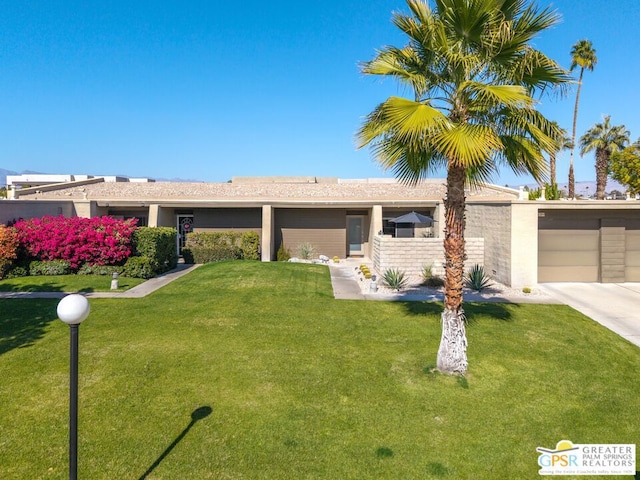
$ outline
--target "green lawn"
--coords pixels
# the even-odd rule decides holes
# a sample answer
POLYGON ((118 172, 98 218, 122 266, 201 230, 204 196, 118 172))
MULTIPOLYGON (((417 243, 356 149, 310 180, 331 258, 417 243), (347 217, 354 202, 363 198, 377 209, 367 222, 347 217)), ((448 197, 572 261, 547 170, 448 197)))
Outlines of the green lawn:
MULTIPOLYGON (((552 305, 467 304, 470 371, 465 378, 445 376, 432 372, 440 336, 439 317, 441 304, 334 300, 327 267, 283 263, 235 262, 205 265, 143 299, 90 299, 92 311, 80 330, 79 478, 95 480, 132 479, 538 479, 536 446, 552 447, 563 438, 578 443, 640 443, 640 349, 567 307, 552 305)), ((62 479, 67 477, 68 372, 68 327, 55 319, 56 300, 0 299, 0 477, 4 479, 62 479)))
MULTIPOLYGON (((107 292, 111 291, 111 276, 91 275, 58 275, 54 276, 30 276, 13 278, 0 280, 0 292, 68 292, 73 293, 82 292, 86 293, 91 292, 107 292)), ((123 277, 118 277, 119 288, 115 291, 119 292, 127 290, 144 282, 144 279, 123 277)))

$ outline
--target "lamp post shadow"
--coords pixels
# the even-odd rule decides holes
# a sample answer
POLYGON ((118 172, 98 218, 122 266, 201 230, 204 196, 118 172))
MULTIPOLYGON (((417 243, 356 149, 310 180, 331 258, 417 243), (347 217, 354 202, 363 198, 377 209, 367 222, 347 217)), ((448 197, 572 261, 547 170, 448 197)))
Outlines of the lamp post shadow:
POLYGON ((196 423, 198 421, 205 418, 212 413, 212 408, 209 406, 203 406, 198 408, 191 413, 191 421, 187 426, 154 462, 139 478, 138 480, 145 480, 150 475, 181 441, 186 436, 190 430, 196 423))

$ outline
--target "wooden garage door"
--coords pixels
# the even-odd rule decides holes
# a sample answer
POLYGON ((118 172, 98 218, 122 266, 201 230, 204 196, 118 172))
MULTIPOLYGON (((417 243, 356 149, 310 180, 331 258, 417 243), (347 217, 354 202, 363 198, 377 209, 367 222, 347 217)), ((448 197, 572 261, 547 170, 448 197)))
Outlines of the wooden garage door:
POLYGON ((625 270, 625 281, 630 282, 640 282, 640 230, 636 229, 626 229, 625 270))
POLYGON ((599 282, 599 230, 591 229, 549 229, 547 230, 539 230, 538 282, 563 282, 567 281, 584 282, 599 282))

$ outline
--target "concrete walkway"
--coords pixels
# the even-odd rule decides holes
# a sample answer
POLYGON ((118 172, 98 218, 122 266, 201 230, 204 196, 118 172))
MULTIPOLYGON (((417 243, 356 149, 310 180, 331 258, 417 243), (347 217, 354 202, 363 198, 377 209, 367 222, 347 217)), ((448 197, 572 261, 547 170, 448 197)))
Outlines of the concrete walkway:
POLYGON ((540 288, 556 298, 606 327, 636 345, 640 346, 640 283, 589 283, 564 282, 540 284, 540 288))
MULTIPOLYGON (((148 280, 137 286, 122 292, 78 292, 89 298, 139 298, 144 297, 169 283, 174 280, 190 272, 199 266, 190 264, 179 264, 176 268, 158 276, 148 280)), ((62 298, 73 292, 0 292, 0 298, 62 298)), ((105 281, 110 283, 109 277, 105 277, 105 281)))

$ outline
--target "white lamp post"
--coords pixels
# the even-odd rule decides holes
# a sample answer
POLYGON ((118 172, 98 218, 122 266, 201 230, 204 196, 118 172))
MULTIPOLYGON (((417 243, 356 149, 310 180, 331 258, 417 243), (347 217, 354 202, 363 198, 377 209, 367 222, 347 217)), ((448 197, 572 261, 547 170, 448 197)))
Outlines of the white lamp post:
POLYGON ((89 315, 90 307, 88 300, 84 296, 77 294, 72 294, 63 298, 59 303, 57 307, 57 314, 61 321, 70 325, 70 399, 69 436, 69 480, 77 480, 77 429, 78 407, 78 345, 79 325, 89 315))

